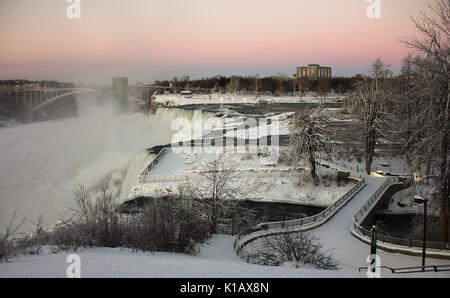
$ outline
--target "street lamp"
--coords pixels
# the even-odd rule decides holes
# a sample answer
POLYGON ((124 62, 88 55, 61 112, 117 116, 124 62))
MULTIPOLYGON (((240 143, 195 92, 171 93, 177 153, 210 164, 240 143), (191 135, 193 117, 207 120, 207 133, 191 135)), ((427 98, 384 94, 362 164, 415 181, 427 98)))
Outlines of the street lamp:
POLYGON ((416 196, 414 199, 415 203, 424 205, 424 209, 423 226, 423 242, 422 261, 422 271, 425 271, 425 267, 426 249, 426 229, 427 209, 427 200, 419 196, 416 196))

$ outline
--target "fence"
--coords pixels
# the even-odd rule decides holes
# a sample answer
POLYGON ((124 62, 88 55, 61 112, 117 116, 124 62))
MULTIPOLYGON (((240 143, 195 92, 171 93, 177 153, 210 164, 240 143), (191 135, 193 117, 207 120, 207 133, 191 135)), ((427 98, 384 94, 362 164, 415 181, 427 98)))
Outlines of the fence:
MULTIPOLYGON (((377 192, 373 194, 363 207, 358 211, 354 218, 352 225, 352 234, 358 238, 366 240, 367 243, 371 237, 372 232, 362 227, 359 223, 363 222, 365 218, 373 207, 376 202, 380 199, 387 188, 394 184, 399 183, 399 179, 396 177, 391 177, 383 183, 377 191, 377 192)), ((422 240, 417 240, 393 237, 386 235, 381 234, 377 234, 377 240, 382 243, 386 243, 410 248, 420 248, 423 244, 422 240)), ((450 243, 427 241, 426 246, 428 248, 440 250, 450 250, 450 243)))
POLYGON ((167 150, 167 149, 165 146, 163 149, 159 151, 159 152, 151 162, 146 168, 140 175, 139 178, 139 182, 144 184, 145 178, 149 172, 157 163, 162 156, 167 150))
POLYGON ((309 217, 296 220, 285 221, 279 222, 263 223, 251 228, 245 230, 239 233, 236 238, 234 244, 234 248, 237 254, 241 256, 242 248, 249 243, 260 238, 272 235, 285 233, 286 231, 293 232, 300 230, 312 229, 321 225, 327 221, 343 207, 347 202, 353 198, 355 194, 361 190, 366 184, 366 179, 362 178, 354 187, 333 204, 319 214, 309 217))
POLYGON ((357 213, 354 217, 354 221, 357 223, 361 223, 376 202, 381 198, 380 196, 387 188, 393 184, 398 183, 399 180, 398 177, 391 177, 385 181, 379 188, 369 199, 364 205, 357 213))
MULTIPOLYGON (((199 175, 201 172, 194 172, 183 174, 158 175, 148 175, 149 172, 154 165, 153 161, 157 162, 156 157, 146 170, 141 174, 142 178, 140 181, 142 183, 146 183, 169 182, 181 182, 186 180, 186 178, 193 178, 199 175)), ((279 175, 279 177, 283 177, 283 175, 295 172, 295 170, 289 169, 281 169, 264 168, 260 169, 239 169, 239 175, 258 174, 265 174, 273 176, 279 175)))
MULTIPOLYGON (((393 237, 381 234, 377 234, 377 241, 384 243, 397 245, 412 248, 416 247, 417 248, 421 248, 423 244, 422 240, 417 240, 393 237)), ((426 247, 428 248, 440 250, 450 250, 450 243, 430 241, 426 241, 426 247)), ((367 239, 370 239, 372 232, 362 227, 355 223, 353 223, 353 230, 361 236, 367 237, 367 239)))

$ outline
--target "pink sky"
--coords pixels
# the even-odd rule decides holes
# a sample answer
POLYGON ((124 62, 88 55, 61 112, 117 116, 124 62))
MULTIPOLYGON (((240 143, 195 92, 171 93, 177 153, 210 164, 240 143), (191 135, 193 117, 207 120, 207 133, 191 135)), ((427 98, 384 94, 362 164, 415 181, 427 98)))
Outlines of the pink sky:
POLYGON ((367 0, 128 0, 81 0, 81 19, 68 19, 66 15, 67 4, 65 0, 0 0, 0 79, 22 77, 32 79, 52 79, 100 83, 109 82, 113 76, 124 75, 135 81, 149 82, 158 79, 170 79, 175 76, 188 75, 195 78, 219 74, 266 75, 281 73, 292 75, 297 65, 316 63, 333 67, 334 75, 352 75, 356 73, 366 73, 372 61, 380 56, 396 70, 408 49, 398 41, 405 36, 417 34, 409 18, 426 9, 426 0, 381 0, 381 19, 369 19, 366 14, 367 0))

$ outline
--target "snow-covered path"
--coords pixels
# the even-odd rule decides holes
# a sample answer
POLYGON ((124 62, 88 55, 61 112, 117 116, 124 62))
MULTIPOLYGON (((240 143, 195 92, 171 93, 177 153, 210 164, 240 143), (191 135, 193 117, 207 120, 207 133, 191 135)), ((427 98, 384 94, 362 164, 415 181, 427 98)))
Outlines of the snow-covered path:
MULTIPOLYGON (((343 273, 357 272, 359 267, 367 267, 366 260, 370 252, 370 246, 352 236, 350 231, 352 223, 353 217, 358 211, 377 190, 387 178, 383 177, 375 177, 369 176, 366 178, 367 186, 361 191, 345 206, 332 218, 324 225, 313 231, 316 237, 320 238, 325 250, 329 250, 335 258, 339 260, 343 269, 343 273)), ((421 266, 421 258, 399 254, 389 253, 378 249, 377 252, 381 259, 382 266, 395 267, 408 267, 421 266)), ((433 259, 427 259, 427 265, 449 265, 450 261, 433 259)), ((434 277, 450 277, 450 272, 444 272, 440 273, 427 274, 434 277)), ((383 275, 391 275, 384 271, 383 275)))

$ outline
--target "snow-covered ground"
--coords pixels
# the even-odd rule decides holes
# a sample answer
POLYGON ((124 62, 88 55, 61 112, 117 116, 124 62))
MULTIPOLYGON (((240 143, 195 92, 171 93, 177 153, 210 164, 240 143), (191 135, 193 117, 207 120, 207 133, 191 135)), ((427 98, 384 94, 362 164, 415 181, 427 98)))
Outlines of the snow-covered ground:
POLYGON ((21 123, 14 119, 0 119, 0 129, 2 128, 16 126, 16 125, 20 125, 21 123))
MULTIPOLYGON (((239 149, 245 153, 232 146, 225 152, 233 152, 233 157, 239 164, 238 171, 242 171, 242 178, 247 179, 251 178, 260 180, 260 188, 248 198, 249 200, 267 202, 293 203, 321 207, 327 207, 336 201, 351 188, 352 184, 341 185, 336 183, 334 178, 327 187, 317 187, 312 184, 303 183, 299 184, 301 178, 299 173, 292 171, 290 167, 270 162, 270 158, 260 158, 256 156, 256 151, 266 149, 261 146, 256 148, 250 147, 251 154, 245 152, 249 149, 242 145, 239 149), (277 166, 267 168, 268 163, 277 166)), ((144 182, 136 185, 131 189, 128 200, 147 196, 152 197, 161 195, 176 194, 178 190, 178 182, 184 180, 183 176, 192 174, 199 170, 204 160, 214 158, 211 148, 195 148, 196 154, 185 153, 193 150, 189 148, 171 148, 158 162, 145 177, 144 182)), ((204 127, 198 137, 205 140, 224 137, 255 140, 269 137, 276 138, 280 135, 289 134, 289 118, 293 113, 270 114, 271 123, 264 122, 246 129, 245 124, 248 118, 242 116, 223 119, 216 118, 213 127, 204 127)), ((330 171, 323 169, 318 174, 335 177, 335 171, 330 171)), ((272 152, 272 155, 278 159, 278 152, 272 152)), ((183 140, 192 139, 188 136, 182 136, 183 140)))
MULTIPOLYGON (((290 264, 280 267, 272 267, 247 264, 236 255, 233 248, 234 236, 214 235, 210 241, 202 247, 200 253, 195 256, 181 254, 161 252, 152 253, 134 252, 128 249, 96 248, 53 254, 48 248, 43 255, 21 256, 4 263, 0 263, 0 278, 28 278, 37 277, 41 278, 66 277, 66 270, 70 264, 65 261, 70 254, 79 254, 81 261, 81 277, 88 278, 103 277, 121 278, 258 278, 367 278, 366 273, 358 271, 358 265, 367 266, 365 260, 369 247, 361 243, 363 247, 361 252, 357 250, 352 258, 354 261, 349 262, 349 258, 342 258, 341 263, 342 269, 337 271, 319 270, 308 268, 295 268, 290 264)), ((388 261, 402 259, 394 263, 410 266, 417 266, 420 262, 420 258, 381 253, 383 265, 389 265, 388 261)), ((381 277, 439 277, 446 278, 450 277, 449 272, 420 274, 396 275, 383 271, 381 277)), ((436 260, 429 260, 429 264, 448 264, 448 262, 436 260)), ((336 258, 343 257, 340 249, 338 254, 334 249, 333 254, 336 258)), ((349 234, 351 240, 360 242, 349 234)), ((353 251, 348 251, 346 255, 351 255, 353 251)), ((333 239, 342 236, 338 233, 333 239)))
POLYGON ((343 97, 335 95, 328 95, 323 99, 312 94, 301 97, 297 96, 283 96, 277 97, 269 95, 259 95, 227 94, 220 94, 216 93, 214 94, 195 94, 190 98, 186 98, 186 96, 179 94, 164 94, 156 95, 156 102, 174 106, 197 104, 226 104, 249 103, 267 102, 272 103, 294 103, 305 102, 334 101, 343 97))
MULTIPOLYGON (((305 173, 301 173, 294 171, 287 165, 278 165, 274 167, 267 167, 261 159, 254 154, 240 153, 235 153, 231 156, 239 165, 238 170, 240 179, 257 179, 260 185, 257 190, 246 199, 254 201, 269 202, 290 203, 321 207, 326 207, 332 204, 353 187, 353 183, 341 184, 337 184, 336 179, 336 172, 324 169, 319 170, 318 175, 328 175, 330 178, 330 184, 326 187, 322 185, 316 186, 311 183, 300 182, 305 173)), ((168 151, 159 161, 154 168, 150 170, 143 183, 137 185, 132 189, 128 199, 132 199, 140 197, 153 197, 161 195, 176 194, 178 191, 178 182, 183 181, 185 176, 192 175, 199 171, 204 161, 214 158, 214 154, 207 153, 203 152, 195 154, 185 154, 168 151)))
POLYGON ((19 257, 5 263, 0 263, 0 278, 11 277, 39 277, 43 278, 56 277, 66 277, 66 270, 70 264, 66 262, 67 256, 74 253, 79 255, 81 260, 81 276, 87 278, 101 277, 126 278, 134 277, 157 278, 276 278, 337 277, 365 277, 365 274, 354 272, 331 271, 308 269, 297 269, 291 266, 279 267, 269 267, 247 264, 236 255, 233 248, 234 236, 214 235, 212 239, 203 247, 198 255, 194 256, 172 253, 157 252, 153 254, 149 253, 133 252, 128 249, 95 248, 91 249, 84 249, 80 251, 55 254, 48 252, 42 255, 19 257))
MULTIPOLYGON (((410 170, 406 162, 405 158, 399 156, 391 157, 385 157, 375 156, 372 163, 372 172, 380 171, 397 175, 401 175, 408 174, 410 170)), ((363 157, 360 161, 354 159, 350 160, 335 160, 334 163, 350 170, 361 173, 365 173, 365 161, 363 157)))

